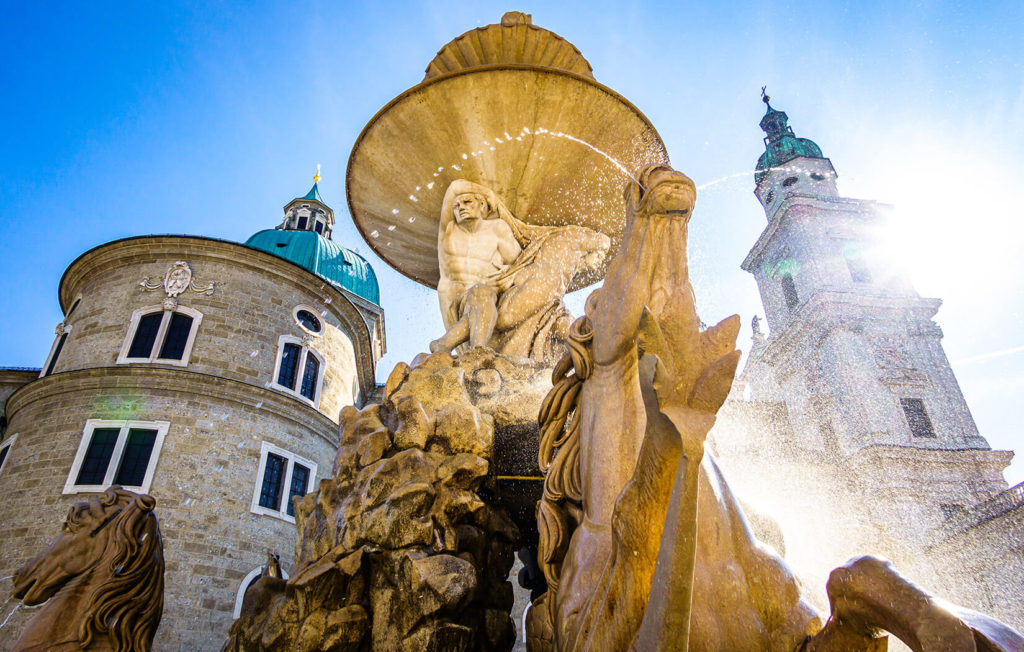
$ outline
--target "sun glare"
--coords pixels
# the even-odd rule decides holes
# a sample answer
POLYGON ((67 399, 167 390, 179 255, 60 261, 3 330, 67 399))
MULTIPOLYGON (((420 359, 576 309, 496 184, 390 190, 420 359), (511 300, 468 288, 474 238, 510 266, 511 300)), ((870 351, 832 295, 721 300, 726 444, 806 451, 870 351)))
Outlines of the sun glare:
POLYGON ((905 271, 918 291, 925 296, 939 296, 962 291, 977 293, 1017 272, 1012 263, 1024 240, 1024 193, 1005 170, 988 161, 965 161, 953 152, 931 151, 900 161, 892 161, 872 179, 861 178, 857 196, 872 196, 894 206, 882 239, 882 255, 896 268, 905 271))

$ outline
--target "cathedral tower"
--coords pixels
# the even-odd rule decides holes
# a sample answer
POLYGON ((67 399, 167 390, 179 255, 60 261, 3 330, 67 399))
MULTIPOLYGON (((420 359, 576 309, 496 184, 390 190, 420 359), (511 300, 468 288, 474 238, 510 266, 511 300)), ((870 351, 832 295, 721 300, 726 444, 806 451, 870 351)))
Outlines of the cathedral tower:
MULTIPOLYGON (((787 533, 786 547, 799 547, 822 563, 819 573, 855 554, 873 553, 889 557, 905 568, 925 563, 926 549, 947 538, 957 520, 986 501, 1000 499, 1007 487, 1002 474, 1013 453, 993 450, 979 433, 941 344, 942 331, 933 320, 942 301, 921 296, 882 247, 890 206, 839 196, 833 165, 814 141, 796 136, 785 113, 770 106, 765 95, 766 112, 761 121, 765 148, 756 165, 754 192, 765 210, 767 225, 741 265, 758 283, 769 329, 766 337, 755 323, 753 348, 737 383, 736 399, 715 438, 722 458, 749 495, 786 495, 788 509, 815 515, 787 533), (839 542, 832 527, 845 531, 839 542)), ((937 571, 920 565, 918 578, 935 586, 937 571)))

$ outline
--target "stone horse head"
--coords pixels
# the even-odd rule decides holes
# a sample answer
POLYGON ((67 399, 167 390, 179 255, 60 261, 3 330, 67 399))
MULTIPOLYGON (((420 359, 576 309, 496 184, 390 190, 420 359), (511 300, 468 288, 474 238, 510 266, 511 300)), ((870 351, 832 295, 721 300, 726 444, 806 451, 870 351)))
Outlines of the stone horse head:
POLYGON ((153 497, 112 487, 101 494, 71 507, 60 534, 43 552, 16 572, 14 578, 15 596, 27 606, 46 604, 27 625, 14 650, 149 650, 162 615, 164 565, 161 536, 157 519, 153 511, 156 502, 153 497))

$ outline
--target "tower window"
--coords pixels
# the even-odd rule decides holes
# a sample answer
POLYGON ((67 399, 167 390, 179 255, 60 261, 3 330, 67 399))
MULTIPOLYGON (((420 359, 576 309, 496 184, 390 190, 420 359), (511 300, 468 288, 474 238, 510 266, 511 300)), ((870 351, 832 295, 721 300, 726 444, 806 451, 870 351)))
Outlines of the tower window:
POLYGON ((783 180, 782 185, 785 187, 790 187, 798 182, 798 178, 794 175, 783 180))
POLYGON ((316 233, 321 234, 322 234, 324 229, 324 225, 322 221, 318 220, 315 223, 314 229, 316 233))
POLYGON ((271 516, 294 522, 294 511, 292 500, 294 496, 302 497, 308 493, 316 474, 317 464, 271 444, 262 442, 258 478, 251 507, 253 513, 271 516))
POLYGON ((169 426, 169 422, 159 422, 90 420, 86 424, 82 439, 62 493, 98 492, 116 484, 131 490, 144 493, 149 491, 158 457, 169 426))
POLYGON ((297 222, 297 227, 296 225, 297 230, 306 230, 307 224, 307 219, 308 219, 306 215, 299 215, 297 222))
POLYGON ((790 274, 783 274, 780 280, 786 305, 791 311, 798 305, 799 299, 793 278, 790 274))
POLYGON ((821 181, 825 179, 824 175, 821 174, 821 173, 815 172, 810 175, 813 180, 817 181, 821 181))
POLYGON ((192 309, 180 306, 174 311, 164 310, 162 306, 152 306, 134 311, 130 324, 129 331, 117 360, 117 364, 155 362, 183 366, 187 365, 198 327, 202 319, 202 313, 192 309))
POLYGON ((59 330, 60 334, 56 338, 39 377, 47 376, 53 373, 56 364, 71 330, 71 326, 64 326, 63 329, 59 330))
POLYGON ((0 473, 2 473, 9 455, 10 450, 18 435, 14 434, 0 442, 0 473))
POLYGON ((871 283, 872 279, 870 271, 861 255, 856 254, 844 256, 853 282, 858 283, 871 283))
POLYGON ((900 403, 909 427, 913 436, 918 437, 928 437, 932 438, 936 437, 932 424, 928 416, 922 399, 918 398, 901 398, 900 403))
POLYGON ((323 361, 319 353, 301 343, 297 338, 285 335, 279 339, 279 354, 274 375, 275 380, 274 387, 302 399, 316 407, 319 399, 323 378, 321 372, 323 361))

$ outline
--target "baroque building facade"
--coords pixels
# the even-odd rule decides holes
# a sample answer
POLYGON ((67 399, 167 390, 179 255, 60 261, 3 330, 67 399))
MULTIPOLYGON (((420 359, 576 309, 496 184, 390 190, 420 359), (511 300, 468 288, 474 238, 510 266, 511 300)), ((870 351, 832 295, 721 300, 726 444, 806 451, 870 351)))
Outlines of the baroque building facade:
POLYGON ((775 542, 807 577, 808 588, 821 592, 829 570, 860 554, 874 554, 893 560, 902 571, 940 595, 1023 628, 1020 600, 1024 577, 1024 484, 1009 489, 1002 473, 1014 453, 992 449, 978 431, 941 344, 942 331, 933 319, 942 301, 919 296, 907 278, 884 257, 879 246, 889 207, 874 202, 842 197, 837 190, 835 169, 813 141, 795 136, 785 113, 772 108, 768 107, 760 125, 765 133, 765 151, 757 163, 755 192, 769 222, 741 265, 757 281, 769 330, 766 336, 755 316, 751 350, 713 433, 713 445, 732 484, 759 509, 776 519, 775 542))
MULTIPOLYGON (((113 484, 154 495, 162 528, 166 563, 164 612, 155 647, 165 650, 219 650, 247 585, 258 575, 269 550, 280 555, 284 572, 290 571, 296 535, 291 497, 304 495, 330 473, 338 445, 338 418, 343 407, 364 404, 375 390, 375 366, 385 347, 384 321, 375 274, 364 259, 330 240, 334 216, 314 185, 308 194, 288 203, 281 226, 254 234, 245 244, 194 236, 145 236, 108 242, 81 255, 65 271, 58 290, 64 317, 42 369, 0 371, 0 392, 5 422, 0 448, 0 544, 0 577, 7 577, 55 538, 69 506, 113 484)), ((0 650, 12 644, 31 613, 23 609, 11 617, 0 640, 0 650)), ((10 598, 11 582, 4 582, 0 601, 10 598)))

